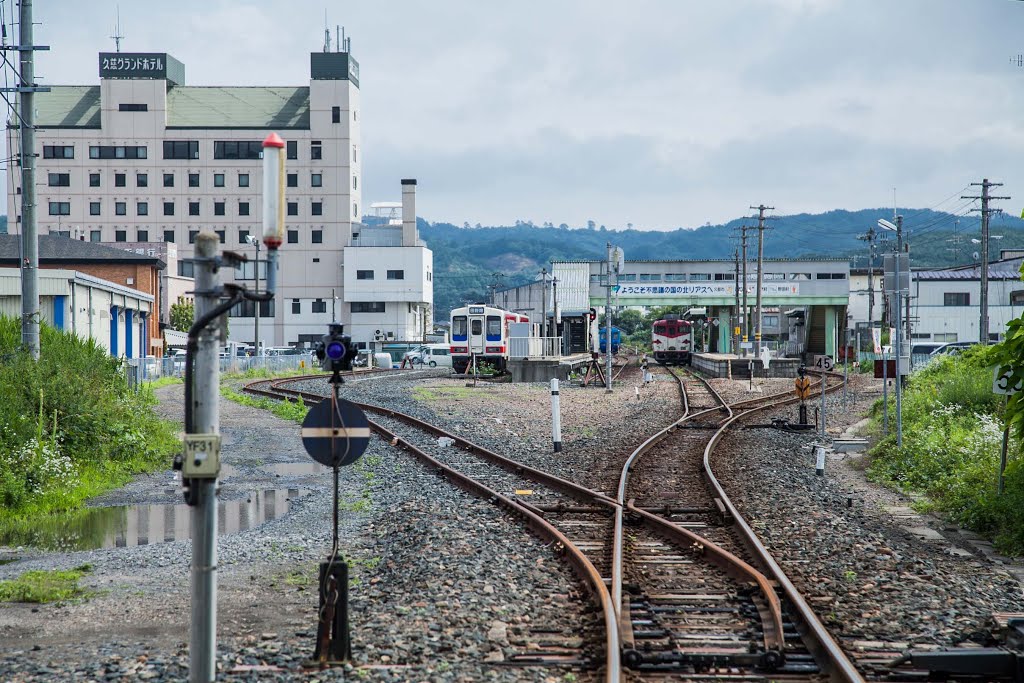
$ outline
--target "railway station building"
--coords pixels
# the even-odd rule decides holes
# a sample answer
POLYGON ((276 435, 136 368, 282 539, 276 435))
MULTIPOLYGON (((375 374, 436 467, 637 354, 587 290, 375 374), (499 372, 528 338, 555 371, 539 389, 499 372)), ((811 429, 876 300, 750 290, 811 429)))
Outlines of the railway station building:
MULTIPOLYGON (((742 325, 742 297, 738 307, 736 267, 734 260, 626 260, 620 273, 612 273, 609 283, 607 262, 600 260, 552 261, 550 270, 558 288, 539 282, 495 292, 495 303, 509 310, 530 313, 531 322, 539 323, 545 310, 550 318, 556 295, 563 320, 584 320, 591 307, 602 312, 606 306, 607 286, 611 287, 613 308, 642 308, 677 306, 685 309, 705 308, 709 323, 708 350, 719 353, 737 353, 735 328, 742 325)), ((765 259, 762 286, 762 327, 765 344, 782 355, 791 356, 823 354, 834 355, 840 347, 847 321, 850 287, 849 262, 843 259, 765 259)), ((752 317, 755 313, 757 275, 755 263, 747 263, 747 306, 752 317)), ((563 325, 563 334, 572 334, 572 325, 563 325)))
MULTIPOLYGON (((222 249, 246 254, 250 261, 233 270, 221 269, 221 278, 254 288, 265 281, 265 249, 258 250, 248 239, 262 236, 262 140, 275 131, 286 143, 286 223, 275 302, 244 302, 231 311, 229 329, 233 341, 253 343, 257 324, 263 346, 309 343, 320 339, 333 319, 343 323, 363 343, 377 330, 398 338, 421 339, 432 301, 432 256, 414 232, 371 239, 377 232, 362 227, 362 165, 359 66, 346 40, 343 51, 311 52, 307 83, 294 86, 189 86, 185 79, 185 65, 167 53, 99 53, 98 60, 99 85, 53 85, 35 95, 37 171, 37 224, 40 235, 63 235, 109 245, 168 243, 177 247, 177 277, 193 276, 194 241, 201 230, 218 236, 222 249), (387 248, 394 267, 382 268, 376 282, 390 285, 380 296, 364 287, 346 293, 346 286, 359 280, 345 271, 379 270, 357 263, 363 256, 379 262, 379 250, 387 248)), ((9 232, 20 234, 20 173, 8 173, 9 232)), ((14 116, 8 120, 8 149, 19 150, 20 121, 14 116)))

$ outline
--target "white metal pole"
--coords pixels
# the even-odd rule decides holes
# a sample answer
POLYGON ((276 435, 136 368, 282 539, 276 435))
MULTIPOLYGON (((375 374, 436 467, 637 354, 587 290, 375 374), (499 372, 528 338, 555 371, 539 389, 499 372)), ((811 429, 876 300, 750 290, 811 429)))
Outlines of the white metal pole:
POLYGON ((902 447, 902 371, 901 364, 902 359, 901 336, 901 309, 903 292, 901 284, 902 270, 901 262, 903 254, 897 252, 895 260, 896 280, 896 323, 895 330, 896 376, 895 380, 897 433, 897 447, 902 447))
POLYGON ((553 449, 556 453, 561 452, 562 448, 562 441, 560 417, 559 379, 553 377, 550 381, 550 386, 552 406, 552 427, 553 449))
MULTIPOLYGON (((217 535, 217 499, 215 478, 199 478, 191 480, 196 493, 196 503, 191 515, 192 558, 191 571, 191 616, 189 662, 191 683, 210 683, 216 676, 217 535)), ((197 434, 219 434, 219 327, 212 323, 200 333, 193 377, 194 387, 194 429, 197 434)), ((213 233, 203 232, 196 239, 196 254, 200 259, 196 266, 196 289, 195 306, 197 319, 218 305, 219 278, 215 269, 215 260, 219 241, 213 233)))

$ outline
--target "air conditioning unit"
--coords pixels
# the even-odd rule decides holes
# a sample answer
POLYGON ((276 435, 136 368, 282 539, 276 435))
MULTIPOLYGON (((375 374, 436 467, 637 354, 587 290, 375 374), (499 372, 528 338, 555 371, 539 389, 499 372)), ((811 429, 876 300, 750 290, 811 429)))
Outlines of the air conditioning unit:
POLYGON ((380 329, 376 329, 374 334, 375 334, 376 337, 378 337, 382 335, 382 331, 380 329))

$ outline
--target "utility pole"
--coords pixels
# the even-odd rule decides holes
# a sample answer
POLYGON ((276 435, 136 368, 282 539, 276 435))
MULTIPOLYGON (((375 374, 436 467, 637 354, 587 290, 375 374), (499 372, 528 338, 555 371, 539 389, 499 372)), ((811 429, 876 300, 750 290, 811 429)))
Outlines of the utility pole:
POLYGON ((872 225, 865 235, 858 236, 858 239, 865 240, 868 244, 869 249, 868 264, 868 294, 869 298, 868 305, 868 324, 869 330, 873 328, 873 303, 874 299, 873 276, 873 260, 875 255, 874 246, 875 231, 872 225))
POLYGON ((747 231, 753 229, 753 226, 748 226, 744 225, 739 228, 741 235, 741 273, 742 281, 737 284, 742 290, 741 316, 742 324, 742 341, 749 341, 751 336, 750 316, 748 314, 747 283, 747 231))
POLYGON ((735 280, 736 284, 735 293, 735 304, 736 318, 733 322, 733 344, 732 353, 738 356, 740 348, 739 346, 740 338, 740 288, 740 269, 739 252, 738 248, 734 250, 735 266, 735 280))
POLYGON ((19 96, 19 113, 21 180, 21 252, 22 344, 37 361, 40 354, 40 325, 38 233, 36 219, 35 142, 34 117, 34 92, 50 90, 35 86, 34 69, 34 50, 48 48, 33 45, 33 23, 32 0, 21 0, 20 5, 18 53, 20 62, 19 83, 15 89, 19 96))
MULTIPOLYGON (((546 287, 547 273, 546 268, 542 268, 541 276, 542 282, 542 297, 541 306, 542 310, 541 333, 541 337, 546 339, 547 335, 546 301, 547 299, 547 285, 546 287)), ((543 343, 546 345, 546 341, 543 343)))
MULTIPOLYGON (((554 327, 554 331, 553 336, 560 337, 559 326, 560 328, 560 313, 557 290, 557 277, 552 277, 552 315, 554 327)), ((559 343, 559 353, 561 353, 561 343, 559 343)))
POLYGON ((755 340, 759 347, 762 340, 762 294, 763 272, 763 235, 765 227, 765 210, 774 210, 774 207, 767 207, 763 204, 756 207, 752 206, 748 208, 754 209, 758 209, 759 213, 758 218, 758 248, 757 271, 756 310, 756 325, 755 340))
POLYGON ((605 337, 606 345, 606 375, 605 379, 606 389, 606 393, 612 393, 612 346, 611 342, 612 336, 611 294, 613 285, 612 276, 614 254, 612 246, 610 242, 606 243, 607 251, 607 271, 606 294, 606 333, 605 337))
MULTIPOLYGON (((979 341, 982 345, 989 345, 988 288, 989 240, 989 219, 991 214, 1000 212, 1000 210, 990 208, 988 203, 992 200, 1009 200, 1009 196, 991 196, 989 192, 990 188, 1002 186, 1002 183, 990 183, 986 177, 981 183, 972 183, 971 186, 981 186, 983 193, 979 196, 961 196, 962 199, 980 199, 982 203, 980 211, 981 215, 982 231, 980 268, 981 272, 980 291, 980 304, 979 341)), ((973 212, 979 209, 972 209, 973 212)))

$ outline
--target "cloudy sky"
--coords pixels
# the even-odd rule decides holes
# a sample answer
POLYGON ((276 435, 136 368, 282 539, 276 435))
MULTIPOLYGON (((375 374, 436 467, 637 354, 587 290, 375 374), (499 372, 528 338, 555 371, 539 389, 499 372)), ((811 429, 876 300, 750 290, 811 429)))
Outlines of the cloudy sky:
MULTIPOLYGON (((169 52, 183 62, 190 85, 298 85, 308 82, 309 52, 322 49, 324 24, 345 26, 361 69, 365 202, 399 199, 399 178, 419 178, 418 213, 427 220, 495 224, 526 220, 661 229, 717 223, 749 213, 747 206, 764 202, 779 214, 890 206, 895 192, 899 206, 956 210, 962 189, 984 177, 1004 183, 1007 212, 1024 207, 1024 70, 1015 60, 1024 50, 1024 3, 1013 0, 543 0, 498 3, 475 0, 350 0, 346 2, 179 0, 175 2, 120 2, 124 51, 169 52)), ((34 3, 38 42, 52 47, 38 56, 37 75, 43 84, 98 84, 96 53, 113 49, 116 0, 44 0, 34 3)))

